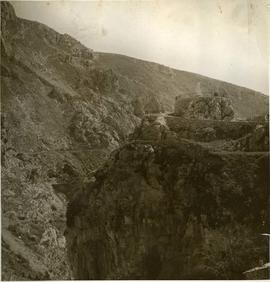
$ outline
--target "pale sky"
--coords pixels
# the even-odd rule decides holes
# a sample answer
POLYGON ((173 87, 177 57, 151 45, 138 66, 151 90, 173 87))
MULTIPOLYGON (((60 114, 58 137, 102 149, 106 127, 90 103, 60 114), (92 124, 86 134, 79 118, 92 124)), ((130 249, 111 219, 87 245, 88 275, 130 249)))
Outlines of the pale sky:
POLYGON ((268 83, 269 77, 268 68, 269 54, 268 49, 269 41, 268 32, 269 28, 270 0, 194 0, 108 1, 11 1, 18 16, 44 23, 61 33, 68 33, 88 47, 97 51, 122 54, 166 65, 177 69, 190 71, 250 88, 268 94, 268 83))

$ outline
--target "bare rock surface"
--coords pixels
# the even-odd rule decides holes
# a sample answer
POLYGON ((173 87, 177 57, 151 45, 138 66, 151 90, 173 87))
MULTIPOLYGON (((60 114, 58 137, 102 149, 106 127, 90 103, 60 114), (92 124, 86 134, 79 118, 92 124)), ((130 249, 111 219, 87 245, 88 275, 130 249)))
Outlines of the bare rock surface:
POLYGON ((176 100, 174 113, 179 116, 190 119, 200 119, 223 120, 232 120, 234 117, 234 111, 232 107, 231 102, 227 97, 217 96, 200 97, 188 98, 184 98, 180 97, 176 97, 176 100))

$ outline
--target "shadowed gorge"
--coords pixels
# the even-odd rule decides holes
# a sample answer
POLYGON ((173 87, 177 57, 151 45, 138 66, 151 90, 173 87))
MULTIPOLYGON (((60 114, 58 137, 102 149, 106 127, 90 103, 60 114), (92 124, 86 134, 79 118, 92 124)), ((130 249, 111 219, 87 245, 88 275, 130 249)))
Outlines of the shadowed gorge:
POLYGON ((116 279, 202 279, 241 279, 244 271, 257 265, 259 260, 266 260, 265 242, 257 237, 260 232, 267 232, 268 166, 268 97, 258 92, 224 82, 121 55, 100 53, 87 48, 67 34, 61 34, 42 24, 17 17, 11 4, 1 1, 1 135, 2 225, 2 280, 21 280, 116 279), (239 238, 246 238, 240 245, 239 238))

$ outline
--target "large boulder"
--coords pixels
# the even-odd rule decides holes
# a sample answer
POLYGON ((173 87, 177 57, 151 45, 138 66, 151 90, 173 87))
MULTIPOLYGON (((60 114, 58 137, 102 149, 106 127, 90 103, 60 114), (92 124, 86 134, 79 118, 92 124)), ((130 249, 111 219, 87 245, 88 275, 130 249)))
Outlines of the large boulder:
POLYGON ((188 98, 182 98, 181 96, 177 96, 175 103, 175 109, 174 113, 179 116, 189 119, 201 119, 224 120, 232 120, 234 117, 234 112, 232 107, 231 102, 228 98, 219 96, 213 96, 205 97, 199 96, 188 98))

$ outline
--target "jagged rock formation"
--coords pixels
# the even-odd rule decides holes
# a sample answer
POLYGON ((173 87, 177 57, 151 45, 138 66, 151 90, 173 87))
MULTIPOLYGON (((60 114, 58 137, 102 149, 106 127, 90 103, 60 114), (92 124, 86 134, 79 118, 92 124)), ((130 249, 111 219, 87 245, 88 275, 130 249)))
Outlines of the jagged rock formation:
POLYGON ((269 157, 268 148, 250 147, 249 152, 235 151, 225 151, 222 146, 231 140, 237 140, 251 134, 260 138, 258 128, 268 129, 268 124, 261 125, 253 122, 239 122, 196 120, 200 127, 194 127, 209 133, 209 122, 213 123, 216 134, 211 136, 211 142, 205 140, 205 136, 198 135, 196 131, 191 131, 193 120, 184 120, 180 117, 164 115, 150 115, 143 120, 142 124, 131 137, 130 142, 114 152, 106 163, 95 175, 96 181, 82 188, 69 204, 67 212, 67 240, 73 274, 78 279, 245 279, 243 272, 257 265, 259 261, 267 261, 267 244, 258 237, 260 233, 269 231, 269 217, 267 217, 267 204, 269 196, 269 157), (184 122, 189 126, 189 135, 183 136, 184 130, 179 130, 184 122))
MULTIPOLYGON (((266 96, 254 91, 194 74, 175 70, 164 66, 119 55, 96 53, 68 35, 58 33, 45 25, 16 17, 13 7, 7 2, 1 1, 1 107, 2 203, 2 280, 68 279, 72 277, 68 265, 64 232, 66 224, 66 210, 67 198, 71 198, 75 192, 93 180, 93 172, 102 165, 110 153, 126 141, 127 136, 134 130, 146 113, 172 111, 175 97, 181 94, 194 95, 196 85, 200 82, 201 93, 215 92, 220 88, 220 93, 225 91, 232 102, 236 117, 251 118, 256 115, 265 114, 268 109, 268 100, 266 96)), ((208 139, 214 138, 207 128, 208 139)), ((238 134, 233 128, 231 134, 238 134)))
POLYGON ((195 118, 200 119, 223 120, 232 120, 234 117, 234 113, 233 109, 231 105, 231 101, 227 98, 218 96, 208 97, 183 98, 180 96, 176 97, 175 110, 174 112, 175 114, 184 118, 193 119, 195 118))

